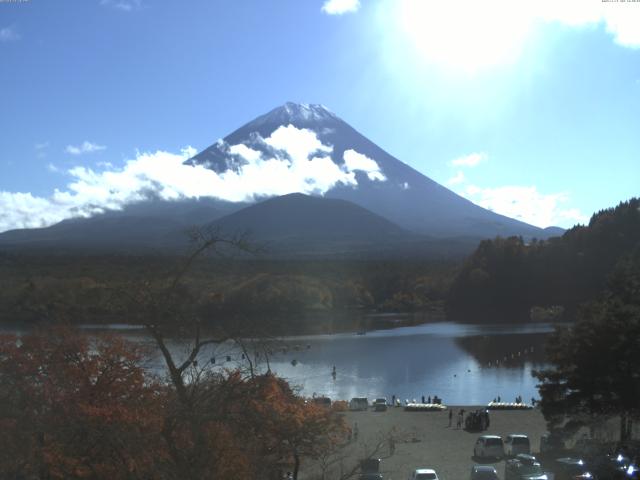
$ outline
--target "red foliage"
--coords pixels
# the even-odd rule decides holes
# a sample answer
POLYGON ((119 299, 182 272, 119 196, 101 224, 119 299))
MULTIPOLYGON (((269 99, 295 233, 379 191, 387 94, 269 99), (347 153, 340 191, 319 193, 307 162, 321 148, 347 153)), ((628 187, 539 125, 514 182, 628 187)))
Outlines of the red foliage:
POLYGON ((345 430, 342 418, 328 409, 307 403, 293 392, 286 381, 269 374, 245 378, 238 370, 210 375, 187 385, 187 397, 180 397, 172 386, 160 384, 149 377, 141 366, 142 352, 132 344, 116 336, 88 337, 72 329, 59 328, 20 336, 0 336, 0 478, 98 479, 233 478, 275 478, 280 469, 299 464, 302 456, 314 456, 343 439, 345 430))

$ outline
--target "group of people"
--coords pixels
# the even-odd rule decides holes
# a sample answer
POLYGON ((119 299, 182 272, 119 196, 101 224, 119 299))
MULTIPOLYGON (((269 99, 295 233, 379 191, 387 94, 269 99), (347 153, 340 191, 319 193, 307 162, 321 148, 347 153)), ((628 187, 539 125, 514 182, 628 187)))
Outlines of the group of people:
MULTIPOLYGON (((422 404, 442 404, 442 399, 436 395, 432 396, 434 397, 428 396, 426 397, 422 394, 421 401, 422 404)), ((396 398, 395 393, 392 397, 391 405, 400 407, 401 403, 400 399, 396 398)), ((408 398, 407 400, 406 398, 405 403, 410 403, 408 398)), ((414 399, 412 403, 416 403, 414 399)))
POLYGON ((442 400, 436 395, 433 396, 433 400, 431 396, 428 396, 425 403, 425 396, 423 395, 421 399, 423 404, 427 403, 428 404, 441 404, 442 402, 442 400))
MULTIPOLYGON (((516 404, 520 404, 523 403, 523 399, 521 395, 519 395, 515 397, 515 402, 516 404)), ((498 396, 497 397, 493 399, 493 403, 501 403, 501 398, 502 397, 498 396)), ((535 398, 532 397, 531 400, 531 405, 534 406, 535 406, 536 402, 535 398)))

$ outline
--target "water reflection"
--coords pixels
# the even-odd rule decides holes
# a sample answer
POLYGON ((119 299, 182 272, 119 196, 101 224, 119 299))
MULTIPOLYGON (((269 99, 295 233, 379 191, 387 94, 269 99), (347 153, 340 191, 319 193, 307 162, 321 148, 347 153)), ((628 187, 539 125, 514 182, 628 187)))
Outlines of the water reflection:
MULTIPOLYGON (((554 328, 548 324, 506 325, 470 325, 442 322, 369 332, 364 335, 349 333, 330 335, 287 337, 261 346, 263 353, 259 369, 266 370, 265 352, 269 352, 269 368, 299 387, 304 395, 323 394, 335 398, 348 399, 354 396, 416 398, 438 395, 448 404, 484 404, 498 396, 508 401, 520 394, 526 401, 537 396, 536 381, 531 375, 532 370, 544 364, 544 339, 554 328), (336 369, 335 379, 332 374, 334 365, 336 369)), ((230 343, 205 348, 197 359, 200 365, 207 364, 216 368, 231 368, 248 365, 248 358, 242 358, 243 352, 230 343)), ((128 329, 121 332, 126 338, 150 346, 150 352, 145 367, 161 375, 164 370, 163 359, 143 330, 128 329)), ((174 338, 169 345, 173 354, 184 359, 188 352, 188 342, 174 338)))

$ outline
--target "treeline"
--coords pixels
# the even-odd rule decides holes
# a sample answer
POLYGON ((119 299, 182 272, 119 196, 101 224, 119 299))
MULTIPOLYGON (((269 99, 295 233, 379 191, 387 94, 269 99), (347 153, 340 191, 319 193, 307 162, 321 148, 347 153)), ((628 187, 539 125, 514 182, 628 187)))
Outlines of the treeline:
MULTIPOLYGON (((456 264, 424 261, 412 262, 404 260, 345 260, 341 261, 277 260, 243 256, 204 259, 190 270, 184 280, 185 286, 200 307, 203 318, 217 318, 221 316, 257 316, 278 319, 274 322, 288 331, 316 330, 314 324, 323 323, 322 318, 342 321, 346 329, 359 328, 359 325, 346 325, 360 313, 381 311, 388 312, 441 312, 456 264)), ((70 255, 48 256, 6 254, 0 257, 0 322, 31 322, 41 320, 63 311, 66 319, 76 319, 80 323, 129 322, 128 311, 118 308, 118 296, 122 286, 134 282, 160 284, 173 274, 180 263, 179 257, 70 255)), ((340 330, 341 325, 332 325, 332 330, 340 330)))
POLYGON ((483 241, 471 257, 466 260, 452 283, 446 302, 447 315, 454 320, 477 321, 529 321, 533 309, 536 319, 559 319, 561 313, 565 320, 573 320, 580 304, 597 297, 605 287, 608 276, 619 263, 628 262, 629 255, 640 246, 640 200, 635 198, 594 214, 587 226, 577 226, 569 230, 562 236, 543 241, 525 242, 521 237, 499 238, 483 241))

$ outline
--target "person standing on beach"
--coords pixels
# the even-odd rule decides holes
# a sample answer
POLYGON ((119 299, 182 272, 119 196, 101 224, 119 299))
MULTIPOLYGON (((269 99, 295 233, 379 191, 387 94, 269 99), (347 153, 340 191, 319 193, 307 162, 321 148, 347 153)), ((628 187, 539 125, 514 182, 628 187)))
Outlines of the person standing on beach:
POLYGON ((448 427, 451 427, 452 425, 452 420, 453 412, 450 408, 449 411, 448 418, 449 420, 448 427))
POLYGON ((353 439, 357 441, 359 433, 358 425, 356 421, 354 424, 353 431, 353 439))

